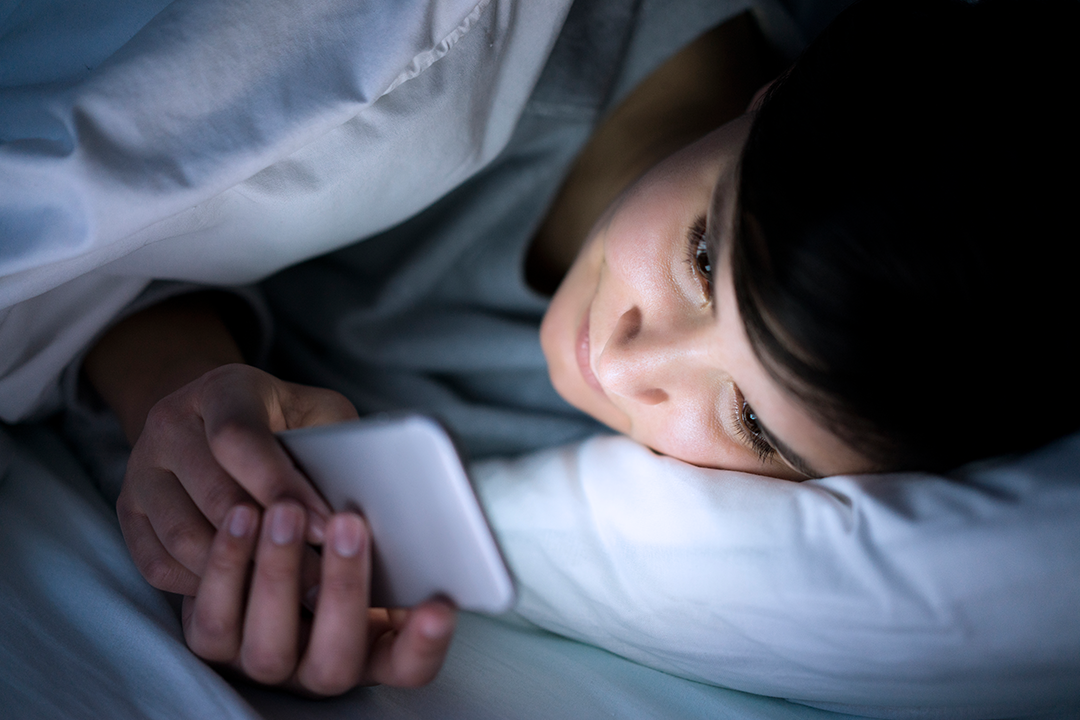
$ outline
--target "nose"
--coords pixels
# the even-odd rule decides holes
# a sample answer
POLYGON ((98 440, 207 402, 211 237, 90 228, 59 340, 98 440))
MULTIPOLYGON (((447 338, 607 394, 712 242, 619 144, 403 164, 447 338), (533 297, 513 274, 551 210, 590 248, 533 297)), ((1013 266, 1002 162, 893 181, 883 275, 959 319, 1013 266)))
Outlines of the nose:
POLYGON ((647 322, 641 308, 634 306, 622 314, 597 359, 596 375, 605 391, 644 405, 658 405, 668 401, 688 388, 701 387, 699 375, 706 352, 702 336, 691 327, 678 327, 675 323, 647 322))

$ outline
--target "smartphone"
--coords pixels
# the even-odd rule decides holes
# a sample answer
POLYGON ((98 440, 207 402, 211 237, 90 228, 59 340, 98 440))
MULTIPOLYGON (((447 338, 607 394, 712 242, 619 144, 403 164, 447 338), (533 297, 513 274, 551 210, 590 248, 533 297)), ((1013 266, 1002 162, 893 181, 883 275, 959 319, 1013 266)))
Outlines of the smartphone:
POLYGON ((280 432, 278 437, 303 473, 311 480, 335 511, 358 510, 366 519, 373 535, 372 605, 376 607, 410 607, 439 594, 450 599, 461 609, 491 613, 509 611, 515 600, 515 586, 451 437, 435 419, 420 415, 384 416, 280 432))

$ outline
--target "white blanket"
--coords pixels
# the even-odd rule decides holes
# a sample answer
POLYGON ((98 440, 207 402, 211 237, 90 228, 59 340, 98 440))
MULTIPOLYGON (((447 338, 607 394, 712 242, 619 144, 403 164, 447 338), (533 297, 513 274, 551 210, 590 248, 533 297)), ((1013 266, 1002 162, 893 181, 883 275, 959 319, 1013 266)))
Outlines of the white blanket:
POLYGON ((122 0, 107 0, 71 27, 58 23, 52 3, 42 0, 18 4, 0 27, 0 283, 0 417, 11 422, 54 407, 58 373, 153 277, 219 284, 240 284, 394 225, 433 202, 489 162, 505 144, 561 26, 570 1, 450 0, 385 2, 273 0, 179 0, 161 4, 158 14, 135 11, 122 0), (36 55, 59 56, 51 62, 30 62, 36 55))

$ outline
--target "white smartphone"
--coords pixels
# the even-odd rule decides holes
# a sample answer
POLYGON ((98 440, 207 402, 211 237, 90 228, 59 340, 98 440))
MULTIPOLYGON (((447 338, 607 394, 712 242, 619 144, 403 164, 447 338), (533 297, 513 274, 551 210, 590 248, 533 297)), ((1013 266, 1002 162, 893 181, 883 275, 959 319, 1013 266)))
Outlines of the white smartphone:
POLYGON ((514 584, 451 438, 437 421, 422 415, 385 416, 281 432, 277 435, 289 453, 335 511, 357 510, 365 516, 373 536, 372 605, 378 607, 409 607, 439 594, 449 598, 461 609, 493 613, 504 612, 512 607, 515 597, 514 584))

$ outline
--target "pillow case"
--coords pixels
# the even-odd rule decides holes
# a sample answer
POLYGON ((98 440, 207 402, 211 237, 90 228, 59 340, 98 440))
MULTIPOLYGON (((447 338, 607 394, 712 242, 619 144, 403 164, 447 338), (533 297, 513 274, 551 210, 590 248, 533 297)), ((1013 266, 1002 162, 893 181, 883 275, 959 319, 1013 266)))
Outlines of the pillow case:
POLYGON ((517 612, 538 625, 678 675, 741 690, 880 717, 1002 717, 1080 703, 1080 612, 1080 436, 1073 436, 1026 457, 968 467, 950 477, 915 474, 838 477, 795 483, 729 471, 702 469, 655 453, 623 437, 604 437, 515 460, 478 463, 473 470, 475 482, 520 588, 517 612))

